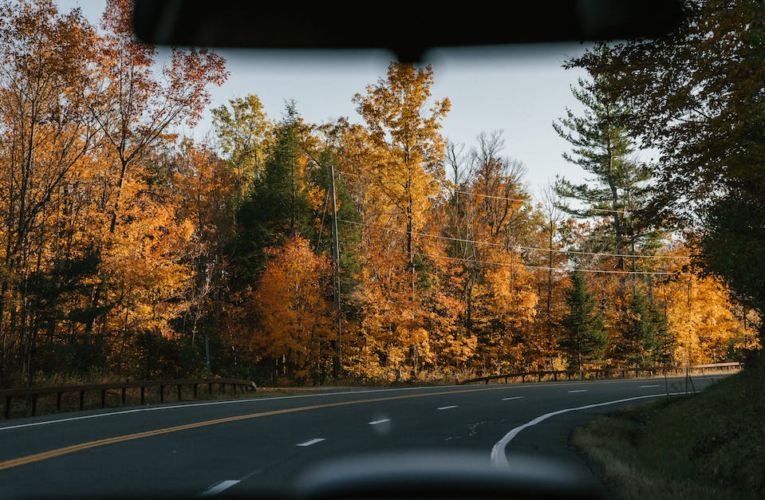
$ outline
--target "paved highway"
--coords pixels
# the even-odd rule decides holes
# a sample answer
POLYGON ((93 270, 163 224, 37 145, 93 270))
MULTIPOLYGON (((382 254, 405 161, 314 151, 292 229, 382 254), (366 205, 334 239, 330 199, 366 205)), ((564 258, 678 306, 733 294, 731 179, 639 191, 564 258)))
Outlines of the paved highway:
MULTIPOLYGON (((0 498, 75 498, 83 496, 139 496, 147 493, 213 497, 222 493, 278 490, 308 466, 332 458, 366 452, 457 449, 484 452, 496 466, 502 467, 507 453, 547 456, 570 462, 587 474, 591 472, 566 443, 570 429, 598 414, 685 390, 684 378, 674 379, 649 379, 359 390, 287 397, 189 403, 69 414, 7 421, 0 424, 0 498)), ((693 378, 697 390, 714 381, 714 377, 693 378)))

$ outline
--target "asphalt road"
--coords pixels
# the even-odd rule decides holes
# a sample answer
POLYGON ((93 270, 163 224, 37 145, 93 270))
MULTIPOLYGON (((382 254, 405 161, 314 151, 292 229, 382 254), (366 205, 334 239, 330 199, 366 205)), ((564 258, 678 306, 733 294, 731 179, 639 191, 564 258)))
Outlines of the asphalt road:
MULTIPOLYGON (((509 452, 567 460, 587 474, 591 473, 584 462, 568 447, 567 436, 573 428, 598 414, 656 399, 650 396, 684 392, 684 379, 651 379, 434 387, 395 389, 374 389, 285 397, 175 404, 12 420, 0 423, 0 499, 104 497, 159 494, 215 496, 220 493, 280 490, 305 468, 322 460, 366 452, 457 449, 484 452, 499 467, 509 452)), ((711 377, 693 378, 698 390, 715 380, 711 377)))

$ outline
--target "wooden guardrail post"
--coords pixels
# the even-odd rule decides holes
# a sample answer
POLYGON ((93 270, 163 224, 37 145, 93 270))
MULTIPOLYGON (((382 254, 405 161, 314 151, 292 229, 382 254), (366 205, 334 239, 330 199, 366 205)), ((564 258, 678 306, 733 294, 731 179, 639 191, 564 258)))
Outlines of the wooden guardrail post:
POLYGON ((79 409, 81 412, 84 408, 84 396, 85 392, 84 390, 80 390, 79 393, 79 409))
POLYGON ((182 399, 182 386, 180 383, 177 385, 177 389, 178 401, 181 401, 182 399))
POLYGON ((63 392, 58 392, 57 395, 56 408, 57 412, 60 412, 61 410, 62 404, 62 400, 63 392))
POLYGON ((142 407, 144 404, 145 406, 145 388, 142 384, 141 386, 140 389, 140 399, 142 407))

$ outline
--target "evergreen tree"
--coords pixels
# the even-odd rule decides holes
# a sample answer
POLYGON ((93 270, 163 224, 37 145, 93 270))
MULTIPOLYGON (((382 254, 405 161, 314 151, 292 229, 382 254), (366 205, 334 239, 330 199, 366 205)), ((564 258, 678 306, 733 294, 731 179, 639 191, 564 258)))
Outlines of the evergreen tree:
POLYGON ((580 370, 585 363, 602 358, 606 347, 607 335, 604 329, 603 317, 598 309, 595 298, 589 290, 584 276, 581 271, 575 270, 571 275, 572 287, 566 291, 565 300, 568 310, 561 323, 562 329, 561 336, 559 341, 570 366, 575 366, 580 370))
MULTIPOLYGON (((555 190, 561 197, 578 200, 584 204, 584 208, 560 207, 567 212, 579 218, 598 218, 610 221, 611 233, 609 238, 614 251, 621 254, 628 246, 634 254, 638 240, 646 234, 648 229, 631 215, 644 204, 647 194, 646 181, 650 180, 650 172, 633 160, 634 145, 622 124, 630 111, 623 103, 596 80, 590 81, 579 79, 578 88, 572 87, 573 96, 585 107, 582 116, 577 116, 568 108, 566 117, 553 124, 555 131, 573 146, 572 152, 563 154, 564 159, 593 175, 590 183, 574 184, 564 178, 556 177, 555 190)), ((618 269, 624 269, 624 259, 620 257, 617 264, 618 269)))
POLYGON ((244 275, 262 270, 265 260, 265 249, 280 246, 287 238, 299 235, 306 237, 311 237, 313 212, 309 199, 310 186, 307 169, 309 163, 305 154, 304 133, 305 126, 295 108, 294 103, 289 103, 282 121, 275 127, 273 140, 266 156, 260 177, 254 181, 252 187, 239 211, 237 219, 239 226, 239 249, 244 260, 244 275))
POLYGON ((621 357, 627 364, 643 367, 648 364, 648 357, 654 344, 655 328, 655 317, 648 301, 640 290, 636 289, 633 293, 627 309, 621 330, 622 338, 619 351, 621 357))
POLYGON ((652 342, 650 347, 651 355, 651 360, 655 366, 657 364, 663 366, 671 365, 674 360, 674 354, 677 344, 677 339, 675 334, 670 330, 668 320, 663 308, 663 304, 656 304, 651 307, 650 312, 653 333, 652 342))

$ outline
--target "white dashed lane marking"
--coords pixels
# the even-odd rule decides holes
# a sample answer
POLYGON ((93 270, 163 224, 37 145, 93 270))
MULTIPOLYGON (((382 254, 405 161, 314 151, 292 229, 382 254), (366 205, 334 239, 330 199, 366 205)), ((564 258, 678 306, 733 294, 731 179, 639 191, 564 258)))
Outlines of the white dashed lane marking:
POLYGON ((444 406, 446 407, 440 407, 436 409, 438 410, 446 410, 456 408, 459 406, 444 406))
POLYGON ((198 495, 200 498, 216 496, 227 489, 239 483, 241 480, 224 480, 212 486, 198 495))
POLYGON ((325 440, 324 438, 314 438, 314 439, 298 444, 295 446, 304 447, 311 446, 325 440))
POLYGON ((525 396, 518 396, 514 397, 502 398, 502 401, 507 401, 521 399, 525 398, 525 396))
POLYGON ((379 419, 381 420, 377 420, 369 422, 368 425, 376 425, 388 422, 390 422, 390 419, 379 419))
POLYGON ((576 393, 587 392, 587 390, 583 389, 581 390, 573 390, 567 391, 570 393, 576 393))

